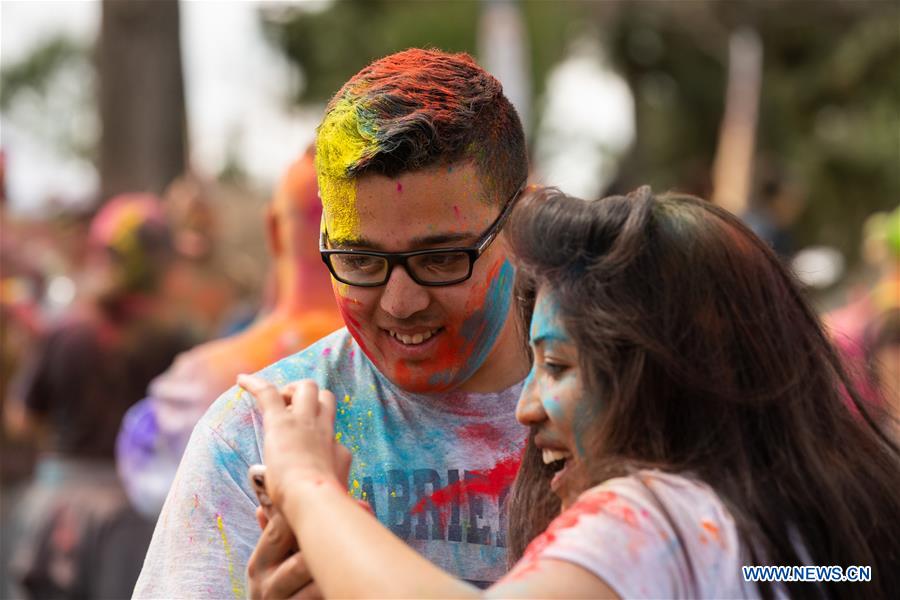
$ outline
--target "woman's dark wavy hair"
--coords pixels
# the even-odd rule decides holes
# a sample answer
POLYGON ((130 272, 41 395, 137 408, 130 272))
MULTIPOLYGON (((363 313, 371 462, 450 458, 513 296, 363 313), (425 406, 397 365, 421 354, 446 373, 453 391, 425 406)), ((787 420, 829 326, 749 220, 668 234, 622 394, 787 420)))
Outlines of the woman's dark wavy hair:
MULTIPOLYGON (((590 462, 584 465, 584 488, 646 467, 689 474, 711 486, 729 509, 741 534, 747 564, 872 566, 872 581, 862 586, 786 584, 791 597, 895 597, 900 584, 900 450, 883 432, 854 388, 815 314, 801 295, 799 285, 771 250, 732 214, 704 200, 682 195, 654 196, 646 186, 629 195, 582 202, 549 187, 526 197, 512 218, 508 232, 520 271, 519 293, 527 315, 538 287, 545 286, 558 298, 564 325, 578 347, 586 392, 604 407, 589 439, 590 462), (848 407, 849 396, 859 415, 848 407)), ((518 560, 528 542, 559 513, 559 500, 548 491, 548 473, 530 441, 510 499, 509 536, 510 561, 518 560)), ((767 585, 760 588, 765 597, 774 593, 767 585)))

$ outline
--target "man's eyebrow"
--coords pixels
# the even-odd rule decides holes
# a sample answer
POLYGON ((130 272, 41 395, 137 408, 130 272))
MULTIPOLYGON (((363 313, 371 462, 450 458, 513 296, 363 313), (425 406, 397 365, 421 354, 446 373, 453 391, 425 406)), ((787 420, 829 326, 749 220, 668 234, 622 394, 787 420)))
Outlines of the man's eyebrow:
POLYGON ((333 238, 329 237, 328 242, 328 248, 346 249, 363 248, 365 249, 380 250, 380 246, 364 237, 347 237, 333 238))
POLYGON ((472 240, 478 235, 477 233, 461 232, 449 233, 442 233, 425 236, 412 239, 410 243, 412 247, 420 247, 453 243, 472 240))

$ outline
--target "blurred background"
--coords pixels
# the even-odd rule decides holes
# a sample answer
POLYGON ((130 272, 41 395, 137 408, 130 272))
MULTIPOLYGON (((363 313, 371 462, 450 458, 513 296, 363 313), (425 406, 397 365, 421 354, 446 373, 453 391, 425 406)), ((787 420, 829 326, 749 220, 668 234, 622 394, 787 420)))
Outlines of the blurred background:
MULTIPOLYGON (((739 214, 792 265, 867 386, 897 383, 900 229, 900 6, 895 0, 681 0, 677 1, 405 0, 317 0, 286 2, 4 0, 0 5, 0 132, 2 282, 0 286, 2 445, 2 565, 22 554, 7 526, 18 500, 33 486, 42 451, 67 452, 54 441, 76 411, 105 411, 101 399, 77 408, 44 389, 42 404, 33 400, 36 364, 56 347, 97 359, 83 369, 110 370, 106 345, 90 355, 82 342, 61 342, 53 336, 88 305, 92 332, 113 323, 135 349, 135 360, 147 382, 188 346, 241 331, 266 307, 271 288, 264 213, 278 181, 312 141, 324 104, 343 82, 375 58, 416 45, 468 52, 499 78, 526 126, 535 182, 555 185, 576 196, 597 197, 650 183, 656 191, 679 190, 708 198, 739 214), (148 193, 153 201, 109 209, 109 200, 148 193), (132 324, 149 322, 172 334, 153 341, 132 324), (165 258, 152 242, 157 224, 165 230, 165 258), (56 417, 54 403, 66 404, 56 417)), ((15 593, 5 567, 0 598, 15 593)), ((114 430, 126 406, 118 406, 109 426, 114 430)), ((142 398, 139 389, 125 399, 126 405, 142 398)))

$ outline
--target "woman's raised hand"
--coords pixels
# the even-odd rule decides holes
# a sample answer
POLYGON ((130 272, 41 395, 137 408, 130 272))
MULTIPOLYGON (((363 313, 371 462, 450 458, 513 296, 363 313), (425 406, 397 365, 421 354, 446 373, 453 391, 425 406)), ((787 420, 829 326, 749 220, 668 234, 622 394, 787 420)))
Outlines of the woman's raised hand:
POLYGON ((351 458, 349 451, 334 440, 334 423, 336 407, 334 394, 326 390, 320 390, 313 380, 304 380, 290 384, 280 390, 271 383, 255 376, 238 375, 238 384, 255 397, 262 412, 265 429, 264 460, 266 467, 266 489, 275 506, 282 506, 288 493, 305 484, 335 484, 344 488, 351 458))

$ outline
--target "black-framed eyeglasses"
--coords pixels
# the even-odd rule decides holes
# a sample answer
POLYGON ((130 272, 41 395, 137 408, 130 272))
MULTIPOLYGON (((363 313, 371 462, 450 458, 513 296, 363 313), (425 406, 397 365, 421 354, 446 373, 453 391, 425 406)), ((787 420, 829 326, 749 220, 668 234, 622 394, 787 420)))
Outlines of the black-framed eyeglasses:
POLYGON ((430 249, 409 252, 393 253, 348 249, 327 249, 327 231, 324 226, 320 239, 320 252, 322 259, 335 279, 346 284, 361 287, 377 287, 386 284, 394 268, 398 265, 402 265, 411 278, 418 284, 424 286, 444 286, 457 284, 471 278, 475 261, 482 255, 496 238, 507 220, 516 201, 524 188, 524 183, 508 200, 496 219, 473 246, 430 249))

